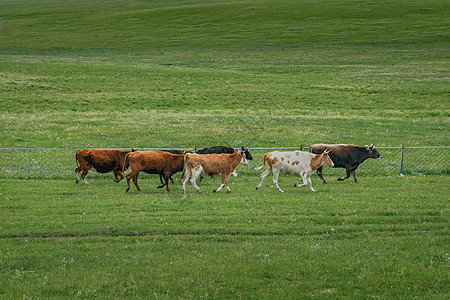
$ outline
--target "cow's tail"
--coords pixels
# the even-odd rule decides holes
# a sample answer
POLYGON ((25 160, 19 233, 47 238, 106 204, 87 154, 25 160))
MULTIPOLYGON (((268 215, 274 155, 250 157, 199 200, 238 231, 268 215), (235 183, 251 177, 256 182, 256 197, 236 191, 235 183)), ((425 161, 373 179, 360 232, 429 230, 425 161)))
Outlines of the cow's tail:
POLYGON ((184 154, 184 160, 183 169, 183 173, 182 180, 184 180, 185 176, 186 176, 187 164, 188 157, 192 154, 188 152, 184 154))
POLYGON ((81 167, 79 160, 80 156, 80 152, 79 151, 81 150, 78 150, 75 155, 75 156, 77 167, 76 169, 82 168, 81 167))
POLYGON ((122 173, 126 173, 125 172, 129 167, 129 158, 132 152, 128 152, 130 153, 127 153, 124 160, 124 164, 122 169, 122 173))
POLYGON ((257 171, 260 170, 265 167, 266 163, 266 161, 268 153, 266 153, 265 155, 264 153, 263 160, 263 165, 254 169, 255 170, 257 171))
POLYGON ((184 156, 184 163, 183 172, 185 172, 187 167, 187 163, 188 157, 192 154, 190 153, 185 153, 184 156))
POLYGON ((75 155, 75 156, 77 167, 81 167, 80 166, 78 158, 78 150, 75 155))

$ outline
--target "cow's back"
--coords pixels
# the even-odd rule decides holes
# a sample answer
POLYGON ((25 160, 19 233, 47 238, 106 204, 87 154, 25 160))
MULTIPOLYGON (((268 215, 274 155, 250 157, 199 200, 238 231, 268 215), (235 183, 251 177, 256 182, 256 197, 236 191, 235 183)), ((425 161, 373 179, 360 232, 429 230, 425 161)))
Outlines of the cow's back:
POLYGON ((365 148, 350 144, 338 144, 334 145, 320 144, 315 145, 311 145, 309 149, 311 153, 317 154, 321 154, 323 151, 327 150, 329 151, 329 155, 335 166, 333 167, 342 167, 351 166, 357 164, 359 159, 357 158, 362 155, 361 151, 365 148))
POLYGON ((115 170, 120 170, 121 168, 120 162, 123 163, 123 159, 127 153, 121 154, 126 151, 113 150, 93 149, 89 153, 89 158, 91 163, 98 172, 103 173, 109 172, 115 170))
POLYGON ((231 154, 235 153, 235 149, 229 147, 219 146, 214 146, 212 147, 204 148, 197 151, 198 154, 231 154))
POLYGON ((286 174, 297 174, 300 172, 308 169, 312 158, 316 156, 314 154, 302 151, 275 151, 270 153, 270 163, 272 167, 286 174))
POLYGON ((146 151, 142 152, 134 152, 129 155, 129 163, 132 169, 138 169, 141 171, 152 174, 162 174, 165 170, 169 170, 175 173, 181 171, 183 167, 184 159, 184 155, 180 154, 172 154, 168 152, 162 151, 146 151))

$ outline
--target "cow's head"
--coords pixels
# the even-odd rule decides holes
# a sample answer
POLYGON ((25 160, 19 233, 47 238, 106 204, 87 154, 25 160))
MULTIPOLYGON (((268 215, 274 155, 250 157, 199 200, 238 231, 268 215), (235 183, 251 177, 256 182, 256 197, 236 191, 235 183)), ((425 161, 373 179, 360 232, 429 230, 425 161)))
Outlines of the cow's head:
POLYGON ((243 146, 241 150, 245 153, 245 156, 247 160, 252 160, 253 158, 250 153, 249 150, 249 149, 247 146, 245 149, 243 146))
POLYGON ((334 167, 334 164, 331 158, 330 158, 328 149, 325 149, 323 153, 321 154, 322 158, 322 160, 323 164, 324 164, 330 167, 334 167))
POLYGON ((241 159, 240 164, 247 165, 248 163, 246 156, 245 151, 239 150, 241 151, 237 151, 240 153, 241 157, 241 159))
POLYGON ((370 158, 381 159, 382 157, 378 152, 372 143, 370 146, 366 145, 365 148, 368 152, 368 157, 370 158))

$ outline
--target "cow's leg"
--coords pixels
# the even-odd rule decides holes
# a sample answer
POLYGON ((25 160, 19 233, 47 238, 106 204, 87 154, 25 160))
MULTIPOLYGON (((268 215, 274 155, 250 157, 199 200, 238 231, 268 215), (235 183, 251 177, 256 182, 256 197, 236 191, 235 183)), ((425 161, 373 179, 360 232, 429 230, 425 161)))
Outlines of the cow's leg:
POLYGON ((127 193, 130 189, 130 177, 129 179, 127 175, 126 177, 127 185, 126 191, 127 193))
POLYGON ((81 175, 81 178, 84 180, 85 184, 89 184, 88 183, 86 179, 87 174, 90 168, 86 168, 88 169, 83 169, 83 171, 81 175))
POLYGON ((225 177, 225 185, 227 189, 227 192, 230 193, 231 193, 231 191, 228 185, 228 181, 229 175, 225 177))
POLYGON ((201 193, 201 191, 199 187, 197 186, 196 181, 197 179, 201 174, 203 168, 202 166, 198 166, 192 169, 191 168, 192 175, 190 181, 191 183, 197 191, 199 193, 201 193))
POLYGON ((338 181, 342 181, 349 178, 350 176, 350 171, 351 173, 350 169, 346 168, 346 175, 347 176, 338 178, 338 181))
MULTIPOLYGON (((130 181, 132 178, 134 183, 134 177, 138 175, 132 171, 126 176, 127 184, 127 186, 126 191, 127 193, 130 189, 130 181)), ((137 187, 136 183, 135 184, 137 187)), ((137 179, 136 180, 137 182, 137 179)))
POLYGON ((164 174, 164 179, 166 187, 166 190, 169 191, 169 179, 170 175, 168 174, 164 174))
POLYGON ((307 180, 307 182, 311 190, 311 191, 315 192, 316 191, 312 186, 311 178, 311 174, 304 175, 308 178, 306 178, 307 180))
POLYGON ((356 184, 357 180, 355 174, 355 170, 352 170, 351 172, 353 176, 354 181, 356 184))
POLYGON ((262 186, 263 180, 271 173, 270 169, 266 169, 261 175, 260 177, 260 181, 256 188, 256 189, 260 189, 262 186))
POLYGON ((191 172, 190 168, 186 168, 185 171, 184 175, 182 179, 182 188, 183 194, 186 194, 186 183, 189 179, 191 176, 191 172))
POLYGON ((115 182, 119 183, 124 177, 123 173, 120 171, 115 171, 114 174, 115 178, 114 182, 115 182), (120 180, 119 178, 120 175, 120 180))
POLYGON ((302 174, 298 174, 301 176, 303 183, 304 184, 294 184, 294 187, 302 187, 308 184, 307 178, 306 177, 306 173, 304 172, 300 173, 302 174))
POLYGON ((163 174, 159 174, 159 178, 160 178, 161 185, 158 185, 157 188, 162 188, 166 185, 164 180, 164 176, 163 174))
POLYGON ((328 184, 327 183, 324 178, 322 174, 323 166, 322 166, 318 168, 316 172, 317 172, 317 174, 324 184, 328 184))
POLYGON ((139 173, 137 173, 133 178, 133 182, 136 187, 138 191, 141 191, 138 185, 138 177, 139 173))
POLYGON ((221 184, 219 188, 215 190, 212 191, 215 192, 219 192, 225 185, 226 187, 228 192, 232 192, 231 191, 228 186, 228 176, 223 173, 221 175, 221 184))
POLYGON ((76 176, 77 178, 76 182, 77 184, 80 180, 79 174, 82 170, 82 169, 79 165, 76 169, 75 167, 76 176))
POLYGON ((272 178, 273 183, 278 191, 281 192, 285 192, 279 187, 278 183, 279 171, 273 171, 273 180, 272 178))

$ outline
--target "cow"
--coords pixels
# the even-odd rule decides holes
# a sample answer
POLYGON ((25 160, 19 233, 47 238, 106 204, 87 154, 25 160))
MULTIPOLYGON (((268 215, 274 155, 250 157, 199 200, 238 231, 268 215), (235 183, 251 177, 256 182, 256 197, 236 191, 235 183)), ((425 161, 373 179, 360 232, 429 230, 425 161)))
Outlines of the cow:
POLYGON ((115 179, 113 180, 116 182, 120 182, 124 178, 123 171, 123 167, 126 155, 131 152, 138 151, 134 148, 130 151, 113 150, 99 149, 86 149, 78 150, 75 155, 77 166, 75 170, 77 178, 76 183, 77 183, 81 180, 79 174, 82 170, 81 177, 87 185, 88 183, 86 179, 88 171, 93 167, 97 172, 102 173, 114 172, 115 179))
POLYGON ((312 186, 310 177, 312 173, 325 164, 333 168, 334 164, 327 151, 324 151, 320 154, 314 154, 303 151, 297 151, 285 152, 275 151, 264 154, 263 159, 263 166, 254 169, 259 170, 266 166, 266 170, 261 174, 260 181, 256 189, 260 189, 265 178, 271 173, 273 173, 273 182, 276 188, 280 192, 285 192, 278 186, 278 177, 280 172, 287 174, 299 174, 303 180, 303 184, 295 184, 294 187, 300 187, 308 184, 312 192, 316 191, 312 186))
POLYGON ((241 150, 231 154, 205 154, 201 155, 197 154, 186 153, 184 157, 184 170, 185 172, 182 183, 182 189, 184 194, 186 194, 186 183, 190 178, 190 181, 199 194, 201 192, 200 188, 197 186, 196 181, 200 174, 203 172, 208 175, 221 175, 221 186, 212 192, 219 192, 225 185, 228 192, 232 192, 231 191, 228 185, 228 177, 240 163, 247 164, 247 161, 245 151, 241 150))
MULTIPOLYGON (((346 169, 346 176, 338 178, 339 182, 348 178, 349 178, 351 173, 353 176, 354 182, 358 182, 355 176, 355 171, 359 165, 369 158, 381 159, 382 157, 373 145, 367 146, 363 147, 349 144, 336 144, 332 145, 326 144, 315 144, 310 146, 309 151, 316 154, 323 152, 324 149, 328 149, 330 158, 332 159, 335 165, 334 167, 346 169)), ((324 184, 327 183, 324 178, 322 174, 322 168, 320 167, 317 171, 318 175, 324 184)))
POLYGON ((173 154, 163 151, 144 151, 142 152, 134 152, 126 155, 124 165, 124 169, 128 163, 131 171, 126 175, 127 185, 126 192, 130 191, 130 180, 133 179, 133 182, 139 192, 140 190, 138 183, 138 176, 141 171, 149 174, 158 174, 162 175, 164 179, 164 183, 157 188, 161 188, 166 186, 166 190, 169 191, 169 187, 168 185, 170 176, 183 170, 184 160, 184 155, 180 154, 173 154))
MULTIPOLYGON (((185 152, 186 151, 176 150, 159 150, 162 151, 174 154, 184 154, 185 152)), ((163 184, 164 183, 163 178, 163 177, 160 173, 159 176, 161 184, 163 184)), ((170 183, 174 183, 173 179, 170 176, 169 179, 172 182, 170 183)))
MULTIPOLYGON (((223 146, 211 146, 213 147, 209 147, 194 151, 198 154, 232 154, 236 152, 236 150, 232 148, 223 146)), ((250 153, 248 147, 246 148, 242 147, 240 151, 244 151, 247 160, 252 160, 253 158, 250 153)), ((232 173, 236 178, 237 174, 235 171, 232 173)), ((201 181, 203 177, 201 175, 200 177, 200 181, 201 181)))

